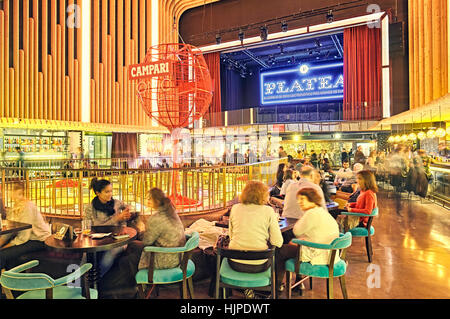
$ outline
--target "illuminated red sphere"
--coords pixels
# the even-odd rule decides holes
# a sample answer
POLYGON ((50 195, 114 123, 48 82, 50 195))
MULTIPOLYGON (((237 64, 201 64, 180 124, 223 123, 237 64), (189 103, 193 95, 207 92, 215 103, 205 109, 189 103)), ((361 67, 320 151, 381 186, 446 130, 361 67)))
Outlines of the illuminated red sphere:
POLYGON ((145 58, 143 64, 161 61, 168 61, 170 65, 168 73, 157 77, 141 79, 138 83, 137 88, 137 94, 146 114, 171 131, 177 128, 182 128, 187 126, 200 118, 205 114, 211 103, 213 94, 213 89, 212 82, 208 67, 200 49, 188 44, 160 44, 149 48, 145 58))

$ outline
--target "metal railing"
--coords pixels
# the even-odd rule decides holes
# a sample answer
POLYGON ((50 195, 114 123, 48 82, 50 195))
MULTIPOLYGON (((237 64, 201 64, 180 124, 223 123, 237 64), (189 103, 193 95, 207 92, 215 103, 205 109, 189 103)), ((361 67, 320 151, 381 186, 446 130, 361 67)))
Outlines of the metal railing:
POLYGON ((66 218, 81 219, 86 205, 90 204, 95 195, 89 188, 91 181, 94 177, 107 179, 113 184, 113 198, 121 200, 131 206, 131 210, 144 214, 152 214, 151 209, 147 205, 146 192, 153 187, 161 188, 167 195, 172 194, 173 187, 177 188, 178 204, 177 209, 180 214, 194 214, 221 209, 230 206, 238 197, 248 180, 258 180, 269 185, 274 182, 278 164, 287 160, 279 159, 249 164, 230 166, 214 166, 183 168, 151 169, 64 169, 0 168, 2 185, 1 195, 6 206, 12 206, 11 193, 14 181, 22 181, 26 183, 26 196, 37 205, 45 216, 66 218))

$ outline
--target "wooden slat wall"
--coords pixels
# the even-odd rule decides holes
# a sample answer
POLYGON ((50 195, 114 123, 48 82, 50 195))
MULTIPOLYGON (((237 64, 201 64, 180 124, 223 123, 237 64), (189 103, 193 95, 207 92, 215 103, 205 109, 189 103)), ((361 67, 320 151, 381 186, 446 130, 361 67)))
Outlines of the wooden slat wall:
MULTIPOLYGON (((51 0, 48 7, 48 0, 3 0, 3 10, 0 10, 0 117, 79 121, 79 105, 74 102, 80 99, 76 94, 75 87, 76 73, 80 73, 74 50, 75 46, 75 30, 69 28, 66 39, 66 22, 71 12, 67 13, 67 5, 72 4, 79 4, 80 0, 51 0), (51 39, 51 52, 48 52, 48 38, 51 39), (10 49, 12 53, 12 63, 10 66, 10 49), (9 28, 11 18, 13 29, 9 28), (48 18, 52 24, 48 28, 48 18), (59 13, 57 7, 59 1, 59 13)), ((77 46, 81 46, 81 34, 76 38, 77 46)))
MULTIPOLYGON (((81 121, 81 66, 93 63, 90 86, 90 92, 91 106, 90 117, 92 122, 144 126, 151 126, 151 121, 144 113, 136 97, 136 83, 128 82, 127 65, 141 62, 152 42, 152 0, 100 0, 92 1, 92 32, 91 61, 81 61, 82 35, 83 22, 78 29, 69 28, 68 19, 75 12, 67 10, 69 5, 77 5, 81 10, 81 0, 3 0, 3 10, 0 10, 0 117, 41 119, 71 121, 81 121), (11 18, 13 30, 9 30, 11 18), (18 20, 22 17, 22 23, 18 20)), ((159 2, 159 43, 178 42, 178 24, 180 16, 185 10, 218 0, 168 0, 159 2), (176 30, 172 29, 175 16, 176 30)))
POLYGON ((450 93, 448 56, 449 52, 448 35, 448 0, 411 0, 409 3, 409 34, 410 78, 410 97, 411 109, 419 107, 450 93))

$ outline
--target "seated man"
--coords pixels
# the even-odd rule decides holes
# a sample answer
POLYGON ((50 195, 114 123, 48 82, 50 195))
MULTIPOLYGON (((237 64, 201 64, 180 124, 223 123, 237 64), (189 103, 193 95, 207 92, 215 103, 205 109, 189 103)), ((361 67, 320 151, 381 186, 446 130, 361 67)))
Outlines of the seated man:
POLYGON ((353 172, 351 177, 345 180, 340 189, 340 191, 347 193, 352 193, 356 191, 356 174, 364 168, 362 164, 358 163, 356 163, 353 167, 353 172))
POLYGON ((300 181, 292 183, 287 187, 282 216, 288 218, 294 218, 299 219, 303 216, 303 212, 298 204, 296 195, 299 190, 307 187, 316 189, 322 200, 322 207, 327 209, 325 201, 323 192, 320 186, 314 183, 315 173, 315 169, 308 166, 303 166, 300 172, 300 181))
POLYGON ((352 170, 349 168, 349 164, 348 160, 347 160, 343 162, 342 166, 336 174, 335 181, 334 179, 334 184, 335 186, 339 186, 343 184, 346 180, 352 178, 353 174, 352 170))

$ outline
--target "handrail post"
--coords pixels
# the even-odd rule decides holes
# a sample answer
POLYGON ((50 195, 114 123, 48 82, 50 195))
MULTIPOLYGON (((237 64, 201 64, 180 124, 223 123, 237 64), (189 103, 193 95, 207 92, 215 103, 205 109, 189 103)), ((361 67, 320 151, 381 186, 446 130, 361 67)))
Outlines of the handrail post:
POLYGON ((78 175, 78 201, 79 203, 78 208, 81 220, 82 218, 83 220, 83 212, 84 208, 83 201, 83 189, 82 185, 83 179, 83 174, 81 169, 78 175))
POLYGON ((224 167, 223 170, 223 207, 225 208, 227 206, 226 195, 226 189, 227 185, 226 180, 226 167, 224 167))

